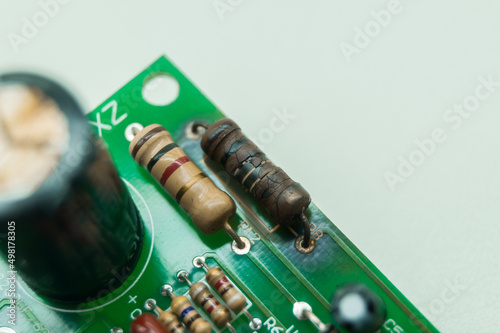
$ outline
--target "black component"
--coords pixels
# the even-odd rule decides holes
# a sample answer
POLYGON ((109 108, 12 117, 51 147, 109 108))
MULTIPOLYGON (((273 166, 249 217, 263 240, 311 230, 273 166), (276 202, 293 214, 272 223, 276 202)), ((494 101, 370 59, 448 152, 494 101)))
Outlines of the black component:
MULTIPOLYGON (((311 199, 307 191, 298 183, 293 180, 280 168, 273 164, 259 148, 241 132, 240 128, 232 119, 224 118, 214 123, 208 127, 201 140, 201 147, 209 157, 223 166, 225 170, 250 192, 266 209, 273 220, 280 225, 289 226, 301 221, 304 211, 310 203, 311 199)), ((309 229, 309 224, 303 226, 309 229)))
POLYGON ((342 287, 335 293, 332 305, 333 318, 337 325, 352 333, 372 333, 377 331, 384 323, 386 316, 386 308, 382 299, 374 292, 361 284, 350 284, 342 287))
POLYGON ((15 268, 26 283, 37 293, 56 300, 78 302, 102 297, 120 286, 129 275, 137 263, 141 250, 143 234, 142 221, 126 187, 120 179, 108 153, 92 134, 81 108, 73 96, 57 83, 39 76, 28 74, 10 74, 0 76, 0 85, 19 84, 38 88, 49 98, 53 99, 67 119, 69 136, 68 148, 62 153, 58 166, 37 190, 28 196, 0 201, 0 254, 8 260, 8 243, 7 232, 15 229, 15 268), (16 224, 14 229, 10 220, 16 224))

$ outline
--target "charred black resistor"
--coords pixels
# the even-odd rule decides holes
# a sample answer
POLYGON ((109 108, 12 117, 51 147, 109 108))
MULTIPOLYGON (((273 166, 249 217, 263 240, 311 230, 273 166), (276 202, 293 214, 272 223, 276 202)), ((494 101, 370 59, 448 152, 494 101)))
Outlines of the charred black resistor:
POLYGON ((298 183, 293 180, 280 168, 271 162, 255 143, 243 134, 239 126, 232 119, 224 118, 210 125, 206 124, 206 130, 201 140, 201 146, 203 150, 209 157, 223 166, 228 173, 232 176, 244 187, 264 206, 271 217, 277 223, 284 226, 290 226, 298 221, 303 220, 305 230, 304 241, 307 247, 310 239, 310 227, 304 213, 311 201, 309 193, 298 183))

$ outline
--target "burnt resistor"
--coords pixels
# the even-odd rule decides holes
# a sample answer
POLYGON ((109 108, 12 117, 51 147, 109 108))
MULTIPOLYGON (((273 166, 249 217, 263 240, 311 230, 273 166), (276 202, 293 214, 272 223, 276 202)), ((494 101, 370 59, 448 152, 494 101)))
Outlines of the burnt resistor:
POLYGON ((242 311, 248 318, 250 321, 250 326, 252 329, 257 330, 262 326, 262 322, 259 318, 254 318, 246 309, 247 302, 245 297, 239 290, 235 288, 222 269, 216 266, 212 267, 207 265, 203 257, 196 257, 193 261, 194 266, 200 268, 204 268, 206 272, 206 282, 219 293, 230 310, 234 312, 238 312, 242 311))
POLYGON ((189 291, 191 298, 201 305, 210 316, 212 320, 216 326, 225 326, 233 332, 235 332, 234 328, 229 324, 231 317, 229 310, 224 306, 220 304, 205 284, 201 282, 193 283, 189 280, 189 274, 185 271, 180 271, 178 274, 178 280, 188 283, 190 287, 189 291))
POLYGON ((305 229, 304 242, 305 247, 309 247, 310 237, 310 226, 304 213, 311 201, 310 195, 303 187, 288 176, 283 170, 272 163, 256 144, 243 134, 239 126, 232 119, 225 118, 215 122, 211 125, 198 122, 198 126, 206 126, 206 130, 201 140, 201 149, 212 159, 223 166, 228 173, 232 176, 256 198, 265 208, 272 219, 280 225, 290 226, 296 222, 302 220, 305 229))
POLYGON ((193 333, 212 333, 212 328, 209 322, 202 318, 198 312, 194 309, 191 303, 187 297, 181 295, 179 296, 175 295, 172 290, 172 287, 168 285, 164 285, 161 290, 162 294, 171 298, 171 308, 174 313, 178 316, 185 325, 193 333))
POLYGON ((186 330, 182 323, 178 319, 178 318, 172 311, 168 310, 162 310, 156 303, 155 299, 148 299, 145 303, 145 307, 147 310, 151 310, 155 312, 158 316, 158 320, 169 333, 179 333, 186 332, 186 330))
POLYGON ((234 215, 237 207, 231 197, 221 190, 208 178, 173 140, 171 134, 160 125, 154 124, 146 127, 137 132, 130 144, 129 149, 130 154, 138 164, 144 166, 161 185, 179 204, 191 218, 196 227, 205 234, 212 234, 223 228, 236 242, 239 248, 245 248, 244 242, 229 225, 229 221, 234 215))

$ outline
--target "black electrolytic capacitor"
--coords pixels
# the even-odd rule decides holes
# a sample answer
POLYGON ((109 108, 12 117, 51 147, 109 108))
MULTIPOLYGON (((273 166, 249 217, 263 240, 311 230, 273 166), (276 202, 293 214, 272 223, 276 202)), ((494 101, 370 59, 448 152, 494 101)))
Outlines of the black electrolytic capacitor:
POLYGON ((15 247, 15 269, 26 283, 37 293, 55 300, 81 302, 89 297, 94 299, 103 296, 119 287, 131 273, 140 256, 143 234, 142 221, 125 185, 121 180, 107 151, 92 133, 81 108, 73 96, 60 85, 46 78, 30 74, 9 74, 0 76, 0 124, 6 159, 0 167, 0 253, 5 260, 9 259, 9 240, 14 239, 15 247))

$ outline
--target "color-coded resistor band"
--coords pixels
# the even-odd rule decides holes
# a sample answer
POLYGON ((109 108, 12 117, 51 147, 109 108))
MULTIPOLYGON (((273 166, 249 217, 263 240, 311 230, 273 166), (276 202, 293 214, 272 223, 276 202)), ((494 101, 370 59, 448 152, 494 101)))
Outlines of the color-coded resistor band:
POLYGON ((182 295, 178 296, 172 292, 172 287, 168 285, 164 285, 161 290, 163 295, 170 297, 172 300, 171 307, 173 311, 180 319, 189 329, 192 333, 211 333, 212 329, 211 325, 206 320, 202 318, 199 314, 193 307, 189 299, 182 295))
POLYGON ((190 287, 189 291, 191 298, 201 305, 210 316, 212 320, 216 326, 225 326, 233 332, 237 333, 229 323, 231 316, 229 310, 224 306, 220 304, 205 284, 201 282, 193 283, 189 280, 189 274, 185 271, 180 271, 178 275, 178 279, 183 282, 186 282, 190 287))
POLYGON ((222 297, 231 311, 236 312, 242 311, 248 318, 250 321, 250 327, 255 330, 259 330, 262 325, 262 320, 255 318, 245 309, 247 303, 246 298, 229 280, 223 270, 216 266, 212 267, 207 265, 203 257, 196 257, 193 261, 194 267, 204 268, 206 272, 206 282, 217 291, 222 297))
POLYGON ((166 310, 162 310, 156 303, 155 299, 148 299, 145 304, 145 309, 154 311, 158 315, 158 320, 169 333, 181 333, 186 331, 186 330, 182 323, 178 319, 176 315, 172 311, 166 310))
POLYGON ((160 184, 179 204, 191 218, 196 227, 205 234, 212 234, 223 228, 236 242, 239 249, 246 247, 243 241, 229 225, 229 221, 234 215, 236 211, 236 205, 229 195, 222 191, 211 181, 173 140, 171 134, 160 125, 154 124, 146 127, 137 132, 130 144, 129 149, 130 154, 138 164, 145 167, 160 184))
MULTIPOLYGON (((303 247, 308 248, 310 244, 310 225, 304 213, 311 201, 309 193, 298 183, 292 179, 280 168, 271 162, 259 147, 243 134, 239 126, 232 120, 228 118, 223 118, 210 125, 206 123, 206 130, 201 140, 201 148, 210 158, 224 167, 226 171, 238 181, 257 200, 263 205, 272 219, 280 225, 289 226, 299 222, 303 224, 304 230, 303 247)), ((204 126, 199 121, 196 126, 204 126)))

